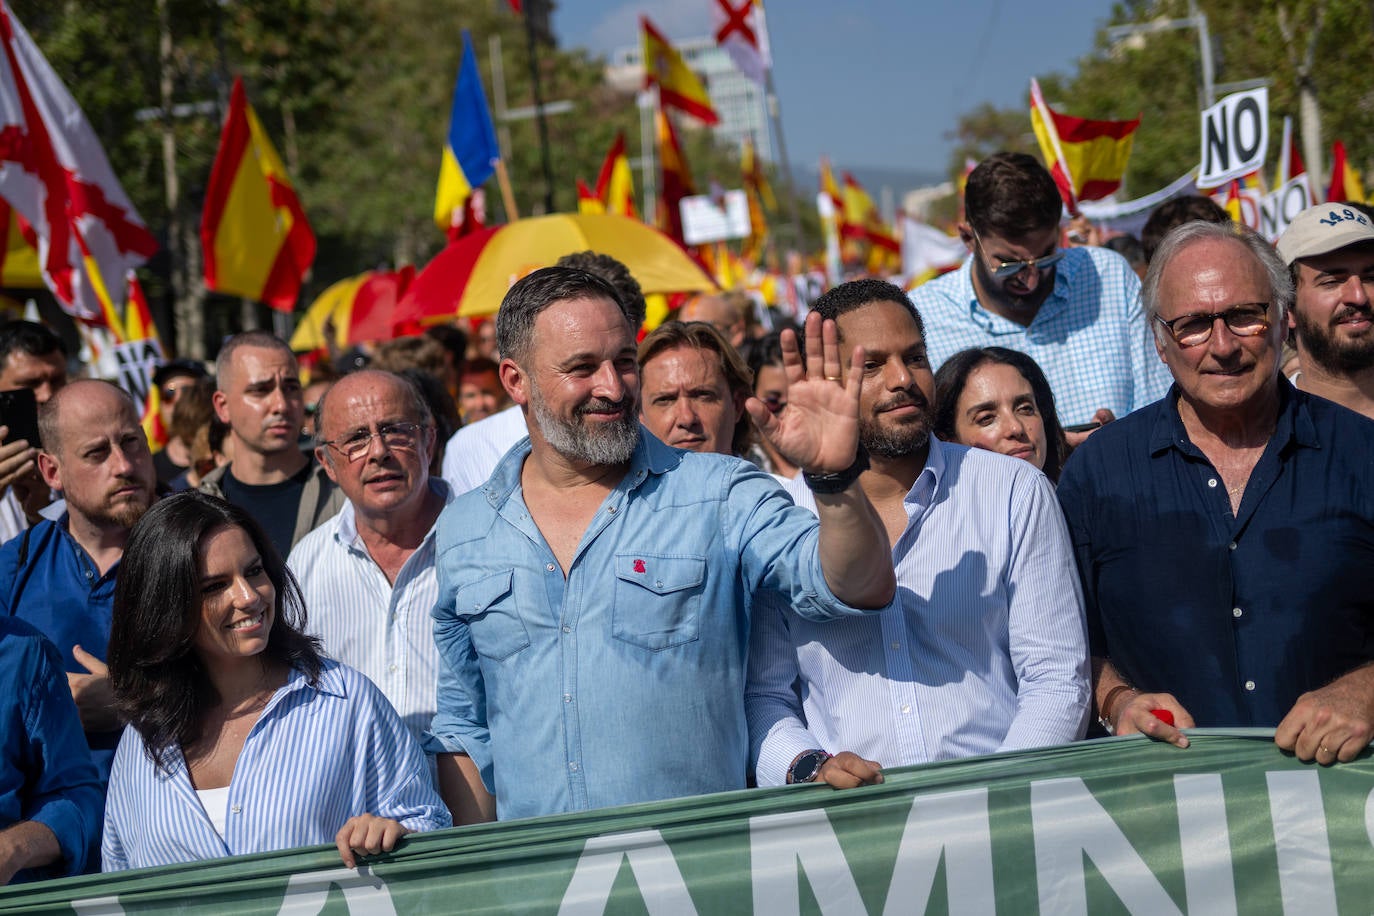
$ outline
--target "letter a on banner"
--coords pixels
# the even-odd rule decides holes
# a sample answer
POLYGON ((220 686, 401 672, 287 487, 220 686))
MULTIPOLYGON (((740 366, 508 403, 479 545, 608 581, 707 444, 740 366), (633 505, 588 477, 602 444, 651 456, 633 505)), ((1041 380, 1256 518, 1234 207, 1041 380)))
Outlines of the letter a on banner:
POLYGON ((1196 183, 1198 188, 1214 188, 1258 170, 1264 163, 1268 142, 1267 87, 1227 96, 1201 113, 1201 163, 1196 183))

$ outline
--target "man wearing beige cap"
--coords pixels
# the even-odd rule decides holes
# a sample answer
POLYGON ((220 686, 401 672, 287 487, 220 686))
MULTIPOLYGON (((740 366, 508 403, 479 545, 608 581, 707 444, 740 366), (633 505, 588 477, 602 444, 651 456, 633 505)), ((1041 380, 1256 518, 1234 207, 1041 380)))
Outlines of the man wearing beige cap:
POLYGON ((1276 243, 1281 256, 1291 269, 1296 289, 1295 305, 1288 317, 1299 356, 1300 373, 1294 381, 1300 389, 1335 402, 1374 419, 1374 308, 1371 304, 1371 293, 1374 289, 1374 222, 1360 210, 1339 204, 1325 203, 1305 210, 1294 219, 1276 243))

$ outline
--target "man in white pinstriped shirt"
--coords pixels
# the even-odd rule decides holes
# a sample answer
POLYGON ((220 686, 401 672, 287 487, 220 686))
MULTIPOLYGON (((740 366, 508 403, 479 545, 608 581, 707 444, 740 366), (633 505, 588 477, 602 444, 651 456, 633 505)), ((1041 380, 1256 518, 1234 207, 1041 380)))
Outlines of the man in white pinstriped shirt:
MULTIPOLYGON (((746 695, 752 761, 759 786, 818 780, 840 788, 882 781, 880 768, 1068 742, 1082 737, 1089 708, 1088 664, 1082 599, 1066 528, 1050 482, 1027 461, 938 441, 929 435, 935 390, 920 317, 901 289, 875 279, 843 284, 819 298, 812 309, 837 322, 842 353, 861 345, 866 355, 860 401, 860 438, 871 464, 858 481, 884 522, 892 548, 901 605, 871 616, 813 625, 772 602, 755 606, 746 695)), ((789 483, 786 488, 800 506, 811 508, 810 493, 789 483)))
POLYGON ((434 562, 434 522, 452 496, 446 483, 427 474, 436 438, 432 415, 420 392, 406 380, 391 373, 368 370, 345 376, 322 399, 317 417, 319 463, 349 499, 340 513, 302 539, 291 552, 288 564, 300 583, 307 610, 307 632, 320 638, 326 654, 363 672, 382 691, 417 738, 436 713, 437 656, 430 613, 437 596, 434 562))

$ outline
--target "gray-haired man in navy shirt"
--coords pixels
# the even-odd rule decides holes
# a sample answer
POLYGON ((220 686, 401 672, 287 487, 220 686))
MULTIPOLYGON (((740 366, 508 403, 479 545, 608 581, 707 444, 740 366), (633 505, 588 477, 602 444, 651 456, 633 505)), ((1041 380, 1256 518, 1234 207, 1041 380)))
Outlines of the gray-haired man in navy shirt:
POLYGON ((1071 457, 1058 484, 1083 582, 1093 660, 1095 697, 1103 725, 1119 733, 1142 732, 1185 748, 1189 740, 1179 729, 1194 726, 1276 726, 1275 743, 1307 762, 1351 761, 1374 738, 1374 596, 1362 574, 1374 561, 1374 426, 1353 412, 1293 388, 1277 371, 1294 292, 1288 269, 1273 248, 1244 226, 1195 222, 1177 228, 1160 243, 1141 293, 1158 351, 1175 379, 1167 397, 1100 431, 1071 457))

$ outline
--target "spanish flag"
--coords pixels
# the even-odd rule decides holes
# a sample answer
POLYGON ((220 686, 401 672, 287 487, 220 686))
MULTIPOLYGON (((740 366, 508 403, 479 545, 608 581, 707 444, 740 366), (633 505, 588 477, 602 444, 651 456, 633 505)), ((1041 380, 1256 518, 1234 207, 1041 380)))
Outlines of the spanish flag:
POLYGON ((576 182, 578 197, 578 212, 585 214, 605 214, 605 205, 592 189, 588 187, 582 179, 578 178, 576 182))
POLYGON ((719 124, 719 118, 701 81, 685 62, 680 54, 652 24, 647 17, 641 16, 642 36, 642 54, 645 71, 644 88, 658 85, 661 106, 675 107, 710 125, 719 124))
POLYGON ((231 94, 230 107, 207 189, 201 227, 206 287, 214 291, 256 299, 280 311, 292 311, 301 283, 315 256, 316 240, 283 164, 246 97, 241 78, 236 78, 231 94))
POLYGON ((843 177, 844 184, 843 195, 844 206, 840 229, 841 235, 845 238, 857 241, 868 241, 873 247, 900 256, 901 246, 891 229, 883 222, 876 205, 868 193, 851 174, 846 172, 843 177))
POLYGON ((1346 201, 1365 202, 1365 194, 1359 173, 1349 164, 1343 141, 1337 140, 1333 142, 1332 153, 1331 179, 1326 198, 1326 202, 1339 202, 1346 201))
POLYGON ((638 218, 634 202, 634 189, 632 172, 628 161, 624 134, 619 132, 607 154, 600 171, 595 189, 595 193, 604 206, 604 212, 634 218, 638 218))
POLYGON ((768 225, 765 213, 765 207, 776 211, 777 203, 774 193, 757 157, 752 140, 747 138, 743 142, 741 154, 741 168, 743 187, 746 195, 750 224, 750 233, 743 244, 743 253, 756 260, 762 256, 764 244, 768 234, 768 225))
POLYGON ((463 31, 463 56, 455 86, 448 129, 442 154, 434 212, 435 225, 445 231, 462 221, 464 203, 474 190, 492 175, 500 153, 469 32, 463 31))
POLYGON ((684 157, 674 128, 666 112, 661 109, 656 112, 656 120, 661 170, 661 192, 659 201, 658 228, 681 244, 685 244, 683 234, 680 205, 682 199, 693 194, 695 190, 692 178, 684 157))
POLYGON ((1070 212, 1076 214, 1078 201, 1102 199, 1119 188, 1132 150, 1134 132, 1140 124, 1140 117, 1130 121, 1095 121, 1059 114, 1048 107, 1036 79, 1031 79, 1031 116, 1032 126, 1047 166, 1058 186, 1062 197, 1070 212))

